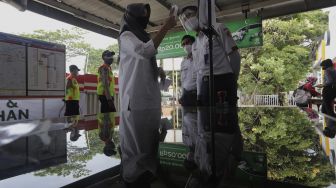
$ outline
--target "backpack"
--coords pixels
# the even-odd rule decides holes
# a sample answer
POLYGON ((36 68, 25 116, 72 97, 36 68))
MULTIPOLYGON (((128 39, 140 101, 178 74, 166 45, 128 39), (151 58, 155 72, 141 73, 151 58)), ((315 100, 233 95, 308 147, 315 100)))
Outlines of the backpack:
POLYGON ((310 100, 311 96, 310 92, 309 92, 304 89, 304 85, 303 85, 299 87, 294 91, 293 96, 294 96, 294 100, 296 103, 297 104, 305 105, 308 104, 308 100, 309 98, 310 100))

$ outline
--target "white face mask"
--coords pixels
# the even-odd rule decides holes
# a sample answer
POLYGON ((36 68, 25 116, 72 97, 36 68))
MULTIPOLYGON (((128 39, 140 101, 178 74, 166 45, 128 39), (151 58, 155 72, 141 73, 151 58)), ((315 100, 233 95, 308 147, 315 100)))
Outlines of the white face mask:
POLYGON ((184 46, 184 50, 187 54, 191 54, 192 50, 192 45, 186 45, 184 46))
POLYGON ((198 29, 199 25, 198 19, 195 15, 194 17, 192 17, 186 20, 184 24, 187 30, 190 31, 196 31, 198 29))

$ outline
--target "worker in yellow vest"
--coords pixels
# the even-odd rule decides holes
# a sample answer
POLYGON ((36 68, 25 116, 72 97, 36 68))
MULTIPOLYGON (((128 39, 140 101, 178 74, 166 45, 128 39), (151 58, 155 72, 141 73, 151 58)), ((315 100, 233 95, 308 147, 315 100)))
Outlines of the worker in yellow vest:
POLYGON ((97 92, 101 105, 101 113, 114 112, 116 112, 116 109, 114 103, 115 90, 115 86, 114 79, 111 67, 111 65, 113 62, 113 57, 115 53, 108 50, 105 50, 102 54, 102 58, 104 62, 99 68, 98 71, 98 79, 97 92))
POLYGON ((80 94, 79 85, 77 81, 78 71, 80 71, 80 69, 75 65, 71 65, 69 66, 70 74, 66 79, 67 81, 66 88, 66 92, 65 101, 66 105, 65 112, 64 116, 68 116, 79 115, 79 106, 80 94))

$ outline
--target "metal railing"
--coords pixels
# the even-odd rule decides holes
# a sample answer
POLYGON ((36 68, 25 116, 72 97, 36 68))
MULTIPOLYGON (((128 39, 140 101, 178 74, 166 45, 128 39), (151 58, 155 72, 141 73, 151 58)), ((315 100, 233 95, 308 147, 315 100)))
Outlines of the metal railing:
MULTIPOLYGON (((82 114, 88 115, 97 114, 100 112, 100 104, 97 93, 94 91, 87 91, 80 94, 84 97, 80 100, 81 105, 80 105, 83 109, 81 110, 83 110, 82 114)), ((120 108, 119 102, 119 98, 118 94, 116 94, 114 102, 117 112, 120 108)))
POLYGON ((239 106, 296 106, 295 99, 294 101, 294 96, 290 95, 287 95, 279 97, 279 95, 241 95, 243 96, 239 96, 239 103, 238 101, 239 106))

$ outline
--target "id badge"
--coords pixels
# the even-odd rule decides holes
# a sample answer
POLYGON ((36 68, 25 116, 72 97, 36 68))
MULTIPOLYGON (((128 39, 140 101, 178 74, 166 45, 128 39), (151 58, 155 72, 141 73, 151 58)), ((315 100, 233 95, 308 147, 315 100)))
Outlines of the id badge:
POLYGON ((204 57, 204 61, 205 65, 209 65, 209 54, 205 54, 204 57))

